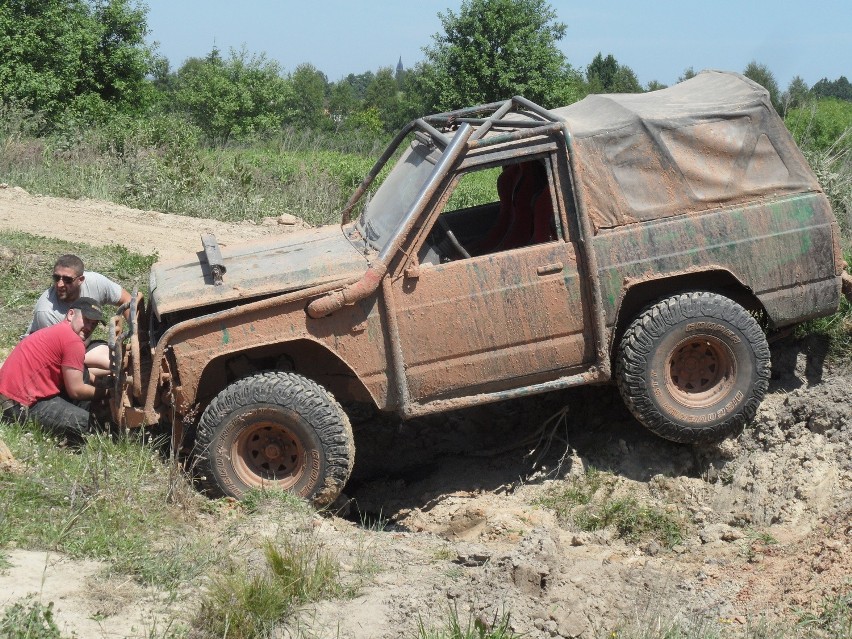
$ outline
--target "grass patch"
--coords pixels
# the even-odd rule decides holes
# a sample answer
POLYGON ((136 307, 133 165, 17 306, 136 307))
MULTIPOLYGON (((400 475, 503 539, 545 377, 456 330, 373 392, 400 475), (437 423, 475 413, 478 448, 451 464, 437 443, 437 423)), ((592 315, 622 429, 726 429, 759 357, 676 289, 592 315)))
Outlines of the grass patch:
POLYGON ((61 639, 62 635, 54 619, 53 602, 44 605, 36 601, 17 602, 6 608, 0 620, 0 638, 5 639, 61 639))
MULTIPOLYGON (((794 331, 794 338, 799 339, 804 339, 810 336, 822 336, 828 341, 828 355, 835 359, 846 359, 852 349, 852 305, 845 298, 841 297, 841 302, 838 312, 830 316, 809 321, 797 326, 794 331)), ((851 265, 850 257, 846 256, 851 265)))
POLYGON ((686 620, 665 621, 659 618, 644 618, 619 626, 605 636, 609 639, 848 639, 852 634, 852 600, 849 594, 826 600, 823 608, 815 613, 802 614, 798 623, 791 624, 777 621, 772 622, 764 618, 749 619, 745 622, 724 618, 713 619, 701 618, 686 620))
POLYGON ((551 485, 544 494, 538 499, 537 503, 553 510, 560 519, 566 520, 577 506, 588 505, 603 483, 603 473, 590 466, 582 476, 573 476, 558 484, 551 485))
POLYGON ((453 606, 449 610, 445 619, 436 627, 427 627, 422 619, 418 619, 418 630, 417 639, 520 639, 521 635, 516 634, 510 627, 510 616, 508 612, 498 616, 496 612, 491 624, 484 622, 480 619, 474 619, 472 615, 468 615, 467 619, 463 622, 459 617, 457 607, 453 606))
POLYGON ((260 568, 253 569, 252 562, 234 564, 228 572, 214 578, 201 604, 195 625, 205 636, 244 639, 270 636, 295 613, 299 605, 342 594, 339 565, 309 536, 297 535, 283 541, 280 546, 268 540, 263 549, 264 561, 260 568))
POLYGON ((657 507, 640 504, 634 496, 615 496, 616 480, 591 467, 584 475, 572 477, 563 482, 549 486, 536 503, 553 510, 561 521, 569 522, 579 530, 588 532, 611 528, 620 538, 632 543, 651 537, 669 549, 683 540, 683 529, 677 517, 657 507))
MULTIPOLYGON (((821 336, 827 340, 828 344, 827 354, 834 359, 847 359, 849 353, 852 349, 852 305, 841 295, 840 307, 836 313, 827 317, 820 318, 806 322, 795 327, 793 336, 797 339, 804 339, 810 336, 821 336)), ((844 250, 844 258, 847 264, 852 264, 852 253, 844 250)))
MULTIPOLYGON (((173 590, 204 572, 216 560, 208 540, 201 533, 187 536, 195 513, 201 509, 191 503, 176 503, 171 497, 174 481, 187 482, 182 475, 175 476, 153 447, 126 436, 114 438, 107 435, 90 436, 85 446, 76 451, 61 446, 35 426, 20 426, 0 422, 0 436, 26 469, 26 473, 0 475, 0 491, 4 496, 0 509, 0 545, 60 551, 73 557, 93 558, 108 561, 114 571, 132 575, 138 582, 173 590)), ((188 489, 180 493, 189 501, 202 501, 203 497, 188 489)))
POLYGON ((825 600, 819 610, 814 613, 801 613, 797 629, 811 634, 807 636, 824 637, 828 639, 846 639, 852 636, 852 592, 845 593, 825 600))
POLYGON ((301 498, 290 492, 272 488, 250 488, 244 495, 240 501, 240 506, 246 514, 254 514, 270 508, 282 508, 286 511, 296 511, 304 514, 309 512, 313 509, 301 498))
POLYGON ((220 149, 201 144, 197 129, 173 115, 137 120, 122 119, 102 126, 83 129, 67 128, 46 137, 34 137, 29 126, 0 127, 0 169, 5 181, 34 193, 73 198, 88 197, 140 208, 227 221, 254 220, 290 213, 312 224, 336 222, 343 205, 371 167, 384 144, 380 139, 363 140, 352 136, 315 135, 307 131, 286 130, 251 143, 233 144, 220 149))
POLYGON ((683 533, 677 520, 668 513, 658 508, 639 504, 634 497, 622 497, 606 501, 598 506, 585 509, 574 517, 575 524, 583 531, 592 531, 608 528, 614 528, 619 537, 633 543, 649 537, 653 538, 670 548, 682 541, 683 533))
MULTIPOLYGON (((282 627, 302 605, 325 597, 349 596, 354 591, 343 586, 340 567, 316 540, 310 521, 301 525, 292 521, 297 514, 312 512, 305 502, 281 491, 257 491, 249 495, 245 507, 220 500, 211 501, 192 490, 184 473, 176 472, 155 446, 129 436, 92 435, 80 449, 66 448, 35 426, 0 423, 0 437, 25 468, 23 474, 0 474, 0 546, 43 550, 105 561, 104 576, 131 576, 137 583, 164 591, 166 605, 179 601, 180 610, 201 611, 188 623, 193 637, 265 637, 270 628, 282 627), (284 541, 268 542, 259 550, 254 550, 258 528, 266 522, 286 522, 278 534, 284 541)), ((187 637, 182 618, 146 630, 146 638, 187 637)), ((22 628, 20 619, 44 617, 52 609, 22 605, 6 610, 6 615, 22 628)), ((53 637, 58 635, 25 634, 20 637, 53 637)))

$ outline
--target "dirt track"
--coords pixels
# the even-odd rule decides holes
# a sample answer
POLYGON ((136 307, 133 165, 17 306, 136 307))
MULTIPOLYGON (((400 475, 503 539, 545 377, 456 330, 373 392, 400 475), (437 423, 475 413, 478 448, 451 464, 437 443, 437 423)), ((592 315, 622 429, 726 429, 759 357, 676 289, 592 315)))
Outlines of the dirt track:
POLYGON ((278 232, 281 228, 272 218, 267 226, 250 223, 229 224, 216 221, 151 211, 144 211, 102 201, 80 200, 31 195, 21 188, 0 188, 0 225, 3 229, 25 231, 32 234, 62 239, 78 238, 95 246, 118 244, 145 255, 156 253, 165 260, 201 250, 200 234, 213 231, 221 245, 278 232))
MULTIPOLYGON (((737 440, 697 449, 666 442, 644 431, 623 408, 614 388, 586 388, 534 399, 497 414, 468 412, 403 424, 364 415, 354 421, 358 454, 354 476, 346 491, 359 513, 390 519, 385 531, 365 530, 353 518, 321 518, 311 525, 329 547, 338 550, 343 566, 352 566, 366 539, 381 566, 356 599, 325 603, 304 612, 301 625, 318 636, 365 637, 415 636, 417 619, 441 618, 451 604, 487 621, 503 611, 511 612, 512 626, 527 637, 598 637, 623 619, 709 618, 736 628, 761 615, 790 620, 797 610, 816 610, 824 599, 848 590, 852 557, 852 409, 848 400, 849 368, 824 364, 818 339, 773 345, 773 383, 753 425, 737 440), (591 467, 610 472, 613 495, 628 495, 673 514, 683 523, 685 538, 671 549, 649 540, 625 541, 611 531, 581 532, 536 503, 547 488, 580 476, 591 467)), ((274 225, 210 225, 207 221, 134 210, 107 203, 34 197, 15 189, 0 190, 0 225, 57 238, 80 232, 96 244, 118 243, 163 257, 199 248, 198 233, 211 227, 223 244, 280 230, 274 225)), ((104 615, 91 595, 93 566, 15 550, 10 559, 18 566, 0 577, 0 608, 23 593, 24 575, 43 569, 42 601, 56 600, 60 627, 86 637, 135 635, 129 631, 138 610, 154 615, 161 605, 138 589, 104 615)))

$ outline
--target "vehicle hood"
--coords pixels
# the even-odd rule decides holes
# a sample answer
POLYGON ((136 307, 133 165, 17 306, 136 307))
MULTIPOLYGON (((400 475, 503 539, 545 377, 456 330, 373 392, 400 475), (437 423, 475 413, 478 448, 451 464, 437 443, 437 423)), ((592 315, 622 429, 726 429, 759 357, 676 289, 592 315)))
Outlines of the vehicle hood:
POLYGON ((155 263, 151 271, 149 291, 152 308, 158 317, 179 310, 215 305, 293 291, 349 278, 362 274, 368 266, 367 259, 347 240, 340 226, 331 225, 233 245, 218 245, 226 271, 220 285, 214 284, 212 271, 204 251, 200 251, 191 259, 155 263))

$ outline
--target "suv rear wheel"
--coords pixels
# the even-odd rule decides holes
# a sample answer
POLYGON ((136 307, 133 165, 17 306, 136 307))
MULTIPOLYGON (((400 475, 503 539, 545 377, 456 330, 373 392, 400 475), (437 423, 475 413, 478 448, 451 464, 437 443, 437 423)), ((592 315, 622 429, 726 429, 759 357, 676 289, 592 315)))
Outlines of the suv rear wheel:
POLYGON ((339 495, 351 472, 354 460, 354 442, 348 418, 333 396, 317 384, 297 374, 278 372, 265 372, 238 380, 221 391, 203 413, 198 427, 195 449, 203 484, 211 493, 240 498, 251 488, 276 488, 290 491, 320 506, 330 503, 339 495))
POLYGON ((726 297, 709 292, 693 292, 668 298, 649 307, 632 322, 621 341, 616 367, 616 380, 623 399, 636 418, 657 435, 681 443, 718 441, 739 434, 746 423, 753 418, 767 389, 770 369, 770 354, 765 336, 757 322, 744 308, 726 297))

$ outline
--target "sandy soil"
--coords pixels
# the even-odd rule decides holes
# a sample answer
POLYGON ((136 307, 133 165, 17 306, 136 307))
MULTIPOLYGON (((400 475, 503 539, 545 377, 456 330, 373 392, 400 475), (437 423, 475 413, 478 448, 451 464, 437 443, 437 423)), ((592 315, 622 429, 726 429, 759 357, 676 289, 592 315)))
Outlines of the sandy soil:
MULTIPOLYGON (((367 548, 375 567, 354 599, 329 602, 305 609, 292 636, 353 638, 415 636, 419 620, 429 625, 455 606, 464 620, 468 614, 487 623, 509 611, 513 629, 528 638, 602 636, 619 622, 636 618, 649 627, 657 620, 709 618, 736 630, 757 618, 791 620, 804 611, 817 611, 825 599, 849 591, 852 561, 852 408, 849 401, 850 373, 847 367, 823 363, 823 344, 813 338, 773 344, 773 382, 754 424, 737 440, 699 448, 668 443, 644 431, 628 414, 612 387, 576 389, 494 409, 463 412, 405 423, 360 412, 354 422, 358 455, 342 516, 316 516, 309 526, 338 557, 346 573, 355 574, 367 548), (582 532, 538 502, 549 489, 583 475, 590 468, 607 470, 613 496, 628 496, 666 511, 681 522, 686 535, 672 549, 650 540, 623 540, 613 531, 582 532), (363 526, 379 517, 384 526, 363 526)), ((147 637, 171 617, 160 596, 124 579, 106 578, 96 562, 75 562, 57 555, 13 550, 10 557, 13 567, 0 576, 0 609, 30 592, 54 604, 62 630, 80 637, 147 637)), ((93 202, 34 197, 15 189, 0 190, 0 224, 52 237, 76 227, 103 243, 115 242, 162 256, 199 248, 198 234, 209 222, 93 202)), ((282 230, 273 222, 268 225, 215 225, 214 231, 222 243, 282 230)))
POLYGON ((287 219, 288 224, 279 224, 277 219, 271 218, 262 226, 249 222, 233 224, 152 211, 144 211, 102 201, 82 199, 78 200, 32 195, 17 187, 0 188, 0 226, 4 229, 25 231, 32 234, 63 239, 78 237, 95 246, 119 244, 137 252, 148 255, 156 252, 162 260, 201 250, 200 234, 213 231, 222 247, 237 241, 251 239, 288 229, 295 218, 287 219))

